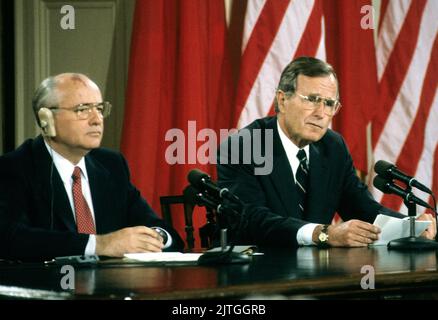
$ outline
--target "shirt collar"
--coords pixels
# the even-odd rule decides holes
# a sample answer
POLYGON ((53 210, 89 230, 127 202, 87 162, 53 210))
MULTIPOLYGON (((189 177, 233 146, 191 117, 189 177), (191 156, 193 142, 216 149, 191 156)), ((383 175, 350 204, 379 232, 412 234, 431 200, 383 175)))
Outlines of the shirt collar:
POLYGON ((79 164, 74 165, 68 160, 58 153, 44 140, 45 145, 47 149, 53 160, 53 162, 57 169, 63 182, 67 183, 71 181, 73 172, 76 166, 80 167, 82 173, 82 177, 88 181, 88 177, 86 169, 85 160, 83 156, 78 163, 79 164))
MULTIPOLYGON (((278 119, 277 120, 277 125, 278 131, 283 147, 285 150, 288 156, 296 157, 297 153, 301 149, 293 143, 287 136, 283 131, 283 130, 280 125, 278 119)), ((309 153, 309 145, 307 145, 303 148, 300 148, 305 151, 307 159, 308 164, 310 160, 309 153)))

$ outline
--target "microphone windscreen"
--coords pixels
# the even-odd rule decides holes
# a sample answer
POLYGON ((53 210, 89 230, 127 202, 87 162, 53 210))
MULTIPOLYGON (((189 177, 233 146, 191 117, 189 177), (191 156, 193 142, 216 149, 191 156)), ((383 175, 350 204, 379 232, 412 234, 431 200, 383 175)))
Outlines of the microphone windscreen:
POLYGON ((204 178, 208 179, 210 178, 209 175, 202 171, 198 169, 194 169, 190 171, 187 178, 190 184, 198 188, 202 188, 202 181, 200 181, 204 178))
POLYGON ((375 186, 376 188, 384 193, 387 193, 387 183, 388 181, 380 176, 376 175, 373 181, 374 188, 375 186))
POLYGON ((389 177, 388 176, 388 170, 394 167, 394 165, 388 162, 383 160, 378 160, 380 161, 377 161, 374 167, 374 169, 377 174, 382 176, 386 178, 391 178, 389 177))

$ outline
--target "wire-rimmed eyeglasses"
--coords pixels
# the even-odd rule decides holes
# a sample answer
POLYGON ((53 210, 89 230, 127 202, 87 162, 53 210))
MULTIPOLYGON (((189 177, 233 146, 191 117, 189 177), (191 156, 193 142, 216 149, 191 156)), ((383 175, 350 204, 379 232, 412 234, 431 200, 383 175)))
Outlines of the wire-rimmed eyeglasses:
POLYGON ((307 96, 296 93, 296 94, 311 106, 315 109, 316 109, 320 106, 321 102, 323 103, 324 107, 324 112, 326 115, 333 116, 338 112, 341 106, 341 104, 339 100, 337 100, 326 98, 316 95, 309 95, 307 96))
POLYGON ((65 110, 74 112, 79 120, 87 120, 91 115, 94 109, 95 110, 96 110, 101 118, 105 118, 109 116, 111 111, 112 106, 110 102, 104 101, 105 102, 95 103, 85 103, 77 105, 72 108, 68 108, 56 107, 48 108, 51 110, 65 110))

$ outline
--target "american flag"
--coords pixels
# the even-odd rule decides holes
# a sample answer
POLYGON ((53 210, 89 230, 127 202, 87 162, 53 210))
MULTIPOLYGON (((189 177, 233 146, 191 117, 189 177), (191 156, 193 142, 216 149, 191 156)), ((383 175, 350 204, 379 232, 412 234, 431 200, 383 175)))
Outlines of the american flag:
MULTIPOLYGON (((436 192, 438 188, 438 166, 436 150, 438 135, 438 110, 437 91, 438 63, 437 41, 438 19, 438 2, 431 0, 405 0, 381 1, 380 20, 372 21, 375 16, 371 16, 372 28, 364 27, 363 21, 372 1, 264 0, 250 0, 247 4, 242 44, 242 58, 236 104, 238 117, 236 121, 239 128, 271 113, 276 87, 283 69, 295 56, 310 55, 327 61, 333 65, 339 76, 342 107, 340 114, 335 117, 332 127, 346 138, 357 168, 373 177, 371 167, 374 162, 381 159, 394 163, 403 171, 415 177, 436 192), (373 32, 377 35, 375 43, 373 32)), ((400 198, 373 191, 375 198, 387 206, 406 213, 400 198)))
MULTIPOLYGON (((383 1, 382 6, 380 24, 376 46, 379 87, 379 109, 372 123, 372 138, 374 159, 378 160, 383 159, 396 164, 401 170, 413 176, 431 189, 436 193, 438 188, 438 156, 436 152, 438 136, 438 101, 437 91, 438 69, 438 2, 431 0, 401 0, 397 1, 383 1)), ((407 212, 400 198, 386 195, 376 191, 374 196, 385 205, 405 213, 407 212)))

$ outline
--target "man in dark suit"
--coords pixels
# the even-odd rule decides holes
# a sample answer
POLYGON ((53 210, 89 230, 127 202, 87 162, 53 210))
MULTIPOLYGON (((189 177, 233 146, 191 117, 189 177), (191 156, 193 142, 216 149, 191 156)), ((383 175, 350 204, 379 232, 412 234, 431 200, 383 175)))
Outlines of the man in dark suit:
POLYGON ((104 118, 109 115, 111 106, 108 102, 103 102, 100 90, 95 83, 82 74, 65 73, 44 80, 36 91, 33 101, 33 110, 44 135, 26 141, 14 151, 0 158, 0 228, 2 240, 0 244, 0 258, 17 259, 48 259, 59 256, 90 254, 119 257, 125 253, 140 252, 179 251, 183 249, 183 243, 177 232, 160 220, 130 181, 129 171, 126 161, 120 153, 100 148, 104 125, 104 118))
MULTIPOLYGON (((340 107, 337 77, 331 66, 320 60, 308 57, 301 57, 291 62, 282 73, 276 96, 275 106, 276 116, 260 119, 255 121, 222 144, 218 164, 218 181, 220 186, 228 188, 247 204, 244 216, 243 226, 237 236, 239 242, 263 245, 290 246, 318 244, 322 246, 365 246, 377 239, 380 229, 371 224, 379 213, 400 217, 403 216, 383 207, 373 199, 366 186, 357 178, 351 156, 343 138, 337 133, 327 128, 340 107), (262 169, 254 160, 254 146, 258 142, 267 162, 262 169), (337 211, 345 222, 336 225, 330 224, 337 211), (232 146, 235 142, 240 148, 238 157, 233 153, 232 146), (245 161, 245 150, 251 150, 250 161, 245 161), (245 137, 250 137, 252 141, 245 141, 245 137), (269 154, 273 160, 269 166, 269 154), (238 163, 233 162, 233 158, 239 159, 238 163), (253 148, 247 149, 251 143, 253 148)), ((434 219, 429 215, 422 215, 419 219, 432 221, 432 226, 422 235, 433 240, 436 232, 434 219)))

